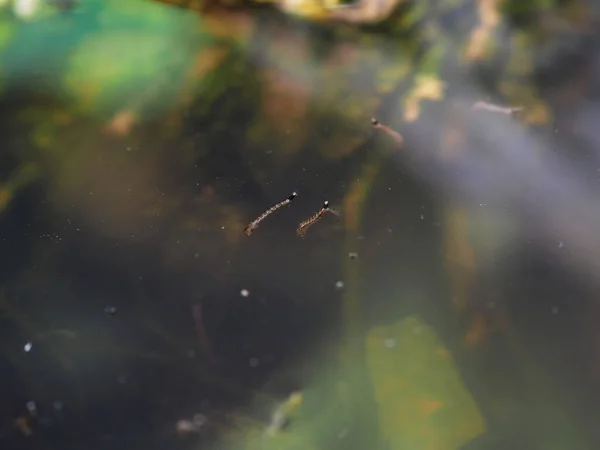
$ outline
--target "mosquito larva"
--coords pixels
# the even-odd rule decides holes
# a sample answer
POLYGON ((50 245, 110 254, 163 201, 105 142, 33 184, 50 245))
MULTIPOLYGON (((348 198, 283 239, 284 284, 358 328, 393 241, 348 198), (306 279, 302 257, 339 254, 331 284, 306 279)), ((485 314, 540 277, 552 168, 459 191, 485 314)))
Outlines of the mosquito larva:
POLYGON ((396 142, 397 148, 401 148, 404 144, 404 140, 401 134, 387 126, 383 124, 376 119, 372 117, 371 122, 373 127, 380 130, 389 136, 396 142))
POLYGON ((321 209, 316 213, 308 219, 302 222, 298 227, 296 231, 297 235, 303 237, 305 234, 307 229, 312 225, 317 222, 323 217, 325 213, 329 212, 339 216, 339 212, 330 208, 329 206, 329 202, 325 201, 321 209))
POLYGON ((522 111, 523 111, 523 107, 504 107, 485 102, 479 101, 474 104, 470 107, 474 110, 484 110, 492 112, 495 112, 508 115, 513 116, 522 111))
POLYGON ((263 220, 268 216, 280 208, 287 205, 292 202, 297 195, 294 191, 289 197, 282 201, 269 208, 253 221, 248 224, 244 229, 244 234, 250 236, 256 229, 263 220))

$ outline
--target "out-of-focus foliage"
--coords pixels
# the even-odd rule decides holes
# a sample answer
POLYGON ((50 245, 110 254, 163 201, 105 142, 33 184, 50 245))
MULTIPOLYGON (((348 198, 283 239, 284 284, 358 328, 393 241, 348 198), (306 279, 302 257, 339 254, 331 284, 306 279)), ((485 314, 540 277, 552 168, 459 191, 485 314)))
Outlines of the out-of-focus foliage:
POLYGON ((399 450, 409 447, 416 450, 457 450, 485 431, 485 424, 477 406, 464 384, 451 356, 433 330, 418 317, 409 317, 389 326, 377 327, 369 332, 364 343, 366 351, 366 362, 371 386, 358 384, 356 373, 362 369, 355 363, 348 365, 340 371, 331 363, 319 366, 312 382, 307 384, 302 394, 294 394, 273 409, 270 425, 260 427, 250 424, 229 437, 231 448, 246 449, 344 448, 349 440, 370 442, 370 448, 384 448, 399 450), (365 425, 348 423, 345 409, 351 407, 361 409, 363 414, 375 414, 379 423, 380 443, 361 435, 367 433, 365 425), (273 423, 280 411, 288 411, 285 415, 287 426, 273 433, 273 423), (373 394, 377 411, 371 411, 370 398, 373 394))
MULTIPOLYGON (((1 22, 3 30, 2 79, 11 86, 44 83, 39 89, 47 95, 53 94, 62 98, 68 103, 72 112, 106 118, 126 109, 143 120, 162 114, 179 99, 178 95, 186 78, 190 60, 199 47, 209 47, 212 41, 209 35, 197 26, 197 21, 183 11, 154 3, 135 0, 123 2, 109 0, 84 2, 76 11, 65 13, 55 11, 44 15, 29 23, 18 23, 5 12, 1 22)), ((202 77, 194 78, 194 83, 207 82, 202 77)))
MULTIPOLYGON (((442 61, 461 60, 465 67, 487 66, 491 70, 505 71, 499 88, 509 103, 518 102, 526 107, 525 121, 534 124, 541 124, 550 122, 549 110, 540 100, 530 82, 534 65, 556 41, 555 34, 568 33, 574 28, 585 29, 593 26, 594 21, 592 12, 585 1, 570 2, 567 7, 556 0, 541 0, 523 3, 498 0, 489 0, 473 3, 445 0, 428 0, 411 2, 395 0, 381 2, 368 0, 345 5, 312 0, 302 1, 281 0, 273 2, 285 12, 309 21, 324 22, 333 30, 338 30, 337 23, 379 23, 379 30, 386 32, 387 41, 396 37, 405 52, 395 52, 393 60, 398 60, 401 68, 407 52, 412 59, 413 73, 409 75, 401 70, 392 83, 389 78, 385 85, 392 86, 407 81, 413 86, 405 91, 403 119, 412 122, 419 116, 422 100, 439 101, 444 98, 443 89, 445 76, 442 61), (518 28, 511 29, 514 23, 518 28)), ((185 8, 195 8, 195 2, 169 1, 185 8)), ((339 35, 353 35, 352 31, 345 29, 339 35)), ((361 38, 361 44, 366 44, 369 38, 361 38)), ((361 63, 357 59, 355 67, 361 63)), ((387 73, 382 67, 381 73, 387 73)))
POLYGON ((464 384, 448 352, 434 330, 417 317, 409 317, 396 324, 374 328, 367 336, 367 363, 373 384, 374 394, 379 407, 379 420, 381 433, 390 449, 399 450, 406 448, 421 449, 455 450, 485 432, 485 424, 477 406, 464 384))
POLYGON ((23 188, 27 186, 36 178, 38 169, 34 164, 28 163, 23 163, 11 173, 8 179, 6 179, 0 189, 0 212, 6 208, 10 202, 14 194, 18 192, 23 188))
MULTIPOLYGON (((566 26, 578 26, 586 6, 564 8, 555 2, 531 3, 526 10, 516 4, 490 0, 467 6, 464 2, 402 2, 371 35, 358 28, 324 24, 292 34, 278 24, 258 25, 256 16, 236 10, 210 9, 200 17, 184 9, 196 9, 196 3, 180 3, 181 9, 157 2, 87 0, 64 12, 51 3, 40 6, 40 13, 23 22, 5 4, 0 17, 0 86, 21 87, 54 95, 63 102, 62 110, 52 114, 48 108, 19 116, 33 118, 35 146, 73 148, 56 138, 75 126, 74 114, 106 121, 106 131, 116 136, 129 136, 135 127, 156 119, 163 120, 164 132, 175 136, 182 127, 182 111, 193 106, 199 133, 207 137, 228 128, 236 133, 240 132, 257 145, 277 145, 281 150, 251 169, 258 184, 265 186, 265 174, 290 161, 305 145, 317 138, 319 152, 335 159, 349 156, 367 139, 362 123, 380 107, 385 96, 397 99, 391 115, 410 123, 422 116, 424 105, 444 101, 451 85, 448 76, 458 69, 484 68, 501 72, 499 88, 509 103, 525 107, 524 121, 537 124, 548 123, 552 117, 531 84, 537 50, 553 43, 545 29, 559 16, 566 26), (328 133, 318 132, 321 119, 335 109, 339 115, 338 123, 329 123, 328 133), (229 124, 239 123, 240 107, 246 108, 252 122, 247 129, 229 124), (511 20, 517 20, 525 14, 532 17, 526 28, 509 29, 511 20), (217 111, 225 112, 218 125, 200 126, 201 120, 211 120, 217 111), (243 63, 243 57, 265 62, 257 65, 243 63), (244 99, 244 105, 226 103, 237 96, 244 99), (543 10, 543 21, 532 12, 543 10), (327 44, 328 39, 335 39, 336 45, 327 44)), ((285 4, 297 15, 304 16, 302 2, 285 4)), ((334 10, 340 13, 362 6, 349 6, 334 10)), ((332 5, 323 5, 325 16, 332 5)))

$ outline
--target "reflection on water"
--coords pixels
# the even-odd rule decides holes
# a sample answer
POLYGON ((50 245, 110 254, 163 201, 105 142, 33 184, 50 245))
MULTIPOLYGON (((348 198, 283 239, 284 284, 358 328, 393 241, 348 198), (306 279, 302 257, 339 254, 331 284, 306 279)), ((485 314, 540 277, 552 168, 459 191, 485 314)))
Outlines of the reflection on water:
MULTIPOLYGON (((592 449, 598 440, 597 288, 598 284, 596 138, 577 122, 578 114, 593 115, 599 76, 583 0, 571 9, 549 8, 542 21, 532 11, 499 9, 495 2, 441 9, 409 6, 380 27, 366 29, 292 20, 269 7, 196 13, 152 2, 110 1, 71 6, 72 15, 46 8, 25 18, 0 9, 2 163, 0 193, 0 378, 0 445, 5 448, 411 449, 415 450, 592 449), (551 15, 564 17, 560 31, 547 27, 551 15)), ((317 19, 320 8, 295 14, 317 19)), ((302 1, 282 9, 309 7, 302 1)))

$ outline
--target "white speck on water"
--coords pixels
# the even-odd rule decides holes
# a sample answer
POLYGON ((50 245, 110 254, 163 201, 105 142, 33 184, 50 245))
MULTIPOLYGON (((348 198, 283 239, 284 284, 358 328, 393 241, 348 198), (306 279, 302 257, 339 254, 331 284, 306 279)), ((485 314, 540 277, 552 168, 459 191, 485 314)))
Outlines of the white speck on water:
POLYGON ((421 214, 420 219, 423 220, 424 220, 424 216, 425 215, 421 214))
POLYGON ((562 248, 564 247, 564 243, 562 241, 558 241, 558 248, 562 248))
POLYGON ((344 288, 344 282, 340 280, 335 283, 335 288, 338 290, 340 290, 344 288))
POLYGON ((560 309, 556 306, 553 306, 551 309, 552 314, 558 314, 559 310, 560 309))
POLYGON ((225 230, 225 226, 222 226, 221 229, 224 230, 225 230))
POLYGON ((354 252, 350 252, 348 255, 349 258, 352 259, 357 259, 358 257, 358 253, 354 252))
POLYGON ((198 252, 197 254, 196 252, 194 255, 195 258, 198 258, 199 256, 198 252))
POLYGON ((240 295, 243 297, 248 297, 249 295, 249 291, 247 289, 243 289, 240 291, 240 295))
POLYGON ((32 348, 32 344, 31 342, 27 342, 24 346, 24 351, 26 352, 30 352, 32 348))
POLYGON ((254 368, 258 366, 259 364, 259 359, 257 358, 250 358, 249 363, 250 366, 254 368))
POLYGON ((34 401, 28 401, 26 405, 27 410, 31 413, 35 413, 37 410, 37 409, 36 405, 34 401))
POLYGON ((392 348, 395 347, 396 343, 396 340, 392 338, 389 338, 384 341, 384 346, 388 348, 392 348))

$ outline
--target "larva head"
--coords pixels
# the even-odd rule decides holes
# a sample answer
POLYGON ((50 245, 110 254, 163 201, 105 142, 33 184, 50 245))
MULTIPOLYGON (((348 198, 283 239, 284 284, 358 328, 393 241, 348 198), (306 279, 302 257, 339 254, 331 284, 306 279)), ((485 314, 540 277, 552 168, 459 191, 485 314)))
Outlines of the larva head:
POLYGON ((373 126, 377 126, 379 125, 379 121, 377 119, 373 118, 371 118, 371 123, 373 126))
POLYGON ((297 198, 298 193, 297 195, 297 192, 294 191, 288 198, 288 200, 292 201, 296 196, 297 198))
POLYGON ((325 210, 329 209, 329 201, 325 201, 323 205, 323 209, 325 209, 325 210))

